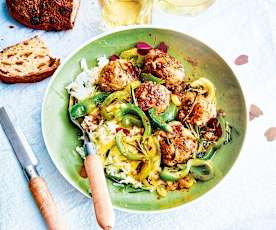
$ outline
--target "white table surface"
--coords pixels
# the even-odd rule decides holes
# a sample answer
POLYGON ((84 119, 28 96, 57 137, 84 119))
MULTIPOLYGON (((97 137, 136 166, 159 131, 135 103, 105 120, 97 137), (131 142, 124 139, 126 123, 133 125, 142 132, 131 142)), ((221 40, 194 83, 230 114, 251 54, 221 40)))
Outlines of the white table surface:
MULTIPOLYGON (((264 136, 265 129, 276 125, 276 0, 218 0, 210 9, 196 17, 180 17, 166 15, 155 10, 153 18, 153 25, 165 26, 178 29, 201 40, 216 50, 229 64, 237 75, 245 94, 248 105, 256 104, 263 110, 264 115, 249 122, 247 136, 244 147, 236 164, 224 181, 210 193, 195 203, 167 213, 157 214, 135 214, 116 211, 117 220, 115 229, 122 230, 147 229, 151 230, 190 229, 230 229, 276 229, 276 142, 267 142, 264 136), (246 54, 250 57, 247 65, 235 66, 234 59, 241 54, 246 54)), ((39 170, 42 176, 45 177, 61 212, 71 229, 97 229, 90 201, 70 185, 59 173, 52 162, 48 154, 43 141, 40 124, 42 99, 49 81, 48 79, 38 83, 9 85, 0 83, 0 106, 5 105, 12 111, 41 163, 39 170)), ((2 130, 0 129, 0 230, 21 229, 35 230, 46 229, 45 225, 28 190, 27 184, 10 146, 2 130)), ((32 36, 37 33, 47 42, 54 55, 63 59, 75 48, 88 39, 101 33, 99 14, 93 0, 82 0, 76 23, 74 29, 66 32, 48 32, 31 30, 20 25, 7 15, 4 0, 0 0, 0 49, 32 36), (8 28, 13 24, 15 28, 8 28)))

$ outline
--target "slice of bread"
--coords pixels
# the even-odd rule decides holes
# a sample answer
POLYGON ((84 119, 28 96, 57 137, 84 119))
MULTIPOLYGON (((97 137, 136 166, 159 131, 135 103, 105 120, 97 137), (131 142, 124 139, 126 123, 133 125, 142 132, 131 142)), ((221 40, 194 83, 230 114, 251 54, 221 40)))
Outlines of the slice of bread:
POLYGON ((12 17, 18 21, 22 24, 26 26, 34 29, 49 30, 65 30, 70 29, 73 27, 77 12, 79 6, 80 0, 6 0, 7 7, 12 17))
POLYGON ((28 83, 37 82, 42 80, 52 75, 59 65, 61 60, 55 58, 51 58, 49 50, 46 45, 39 37, 36 36, 32 38, 12 46, 6 48, 0 52, 0 80, 7 83, 28 83))

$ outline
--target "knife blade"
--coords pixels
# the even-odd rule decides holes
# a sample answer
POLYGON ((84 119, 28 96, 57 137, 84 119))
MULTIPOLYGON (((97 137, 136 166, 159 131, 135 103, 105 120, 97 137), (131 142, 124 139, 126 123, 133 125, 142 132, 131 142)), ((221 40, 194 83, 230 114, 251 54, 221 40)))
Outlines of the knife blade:
POLYGON ((15 155, 19 162, 26 175, 28 180, 29 180, 37 174, 36 167, 38 164, 38 160, 34 154, 24 135, 20 129, 14 125, 13 124, 9 116, 4 107, 0 107, 0 123, 14 151, 15 155))
POLYGON ((62 219, 58 214, 57 208, 52 196, 48 189, 47 183, 39 174, 36 169, 36 167, 38 164, 38 160, 32 150, 25 137, 23 133, 18 126, 14 125, 11 120, 7 112, 4 107, 0 107, 0 123, 12 147, 17 159, 19 162, 29 182, 29 187, 40 211, 46 222, 49 230, 62 230, 67 229, 62 219))

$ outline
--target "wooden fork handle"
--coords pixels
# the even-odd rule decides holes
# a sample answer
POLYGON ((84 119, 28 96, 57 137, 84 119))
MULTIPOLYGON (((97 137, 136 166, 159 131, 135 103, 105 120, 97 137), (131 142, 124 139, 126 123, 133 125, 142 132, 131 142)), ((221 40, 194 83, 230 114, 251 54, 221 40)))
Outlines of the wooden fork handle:
POLYGON ((111 230, 113 227, 115 219, 111 201, 107 187, 106 181, 103 168, 102 163, 99 157, 95 153, 87 156, 84 163, 88 178, 89 178, 94 207, 97 221, 100 227, 105 230, 111 230))
POLYGON ((47 185, 45 181, 42 177, 36 177, 31 179, 30 178, 29 184, 30 192, 31 190, 33 196, 40 211, 47 225, 49 230, 63 230, 67 229, 67 228, 58 214, 57 208, 52 196, 49 191, 47 185))

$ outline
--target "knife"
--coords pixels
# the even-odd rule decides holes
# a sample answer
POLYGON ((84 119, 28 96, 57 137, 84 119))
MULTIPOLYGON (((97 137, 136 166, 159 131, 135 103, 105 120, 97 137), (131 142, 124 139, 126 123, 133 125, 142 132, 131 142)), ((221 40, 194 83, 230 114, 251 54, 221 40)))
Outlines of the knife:
POLYGON ((62 230, 67 229, 62 220, 58 215, 58 211, 55 203, 51 194, 48 189, 47 183, 39 174, 36 168, 38 164, 38 161, 20 128, 13 125, 9 116, 4 107, 0 107, 0 123, 13 149, 17 159, 19 162, 27 179, 29 184, 29 188, 44 219, 50 230, 62 230))

